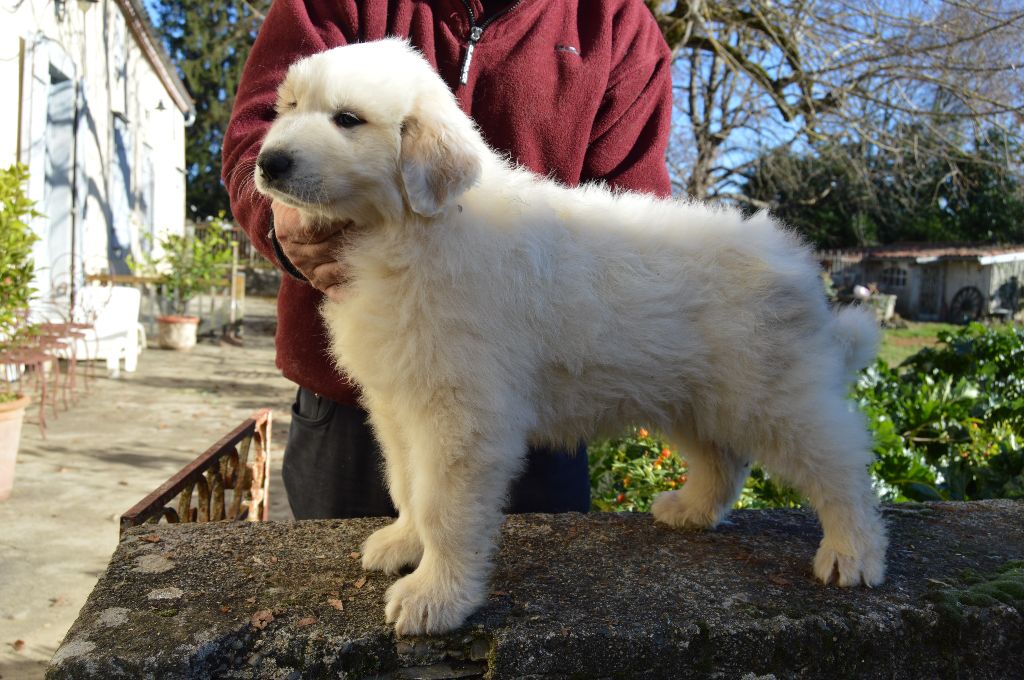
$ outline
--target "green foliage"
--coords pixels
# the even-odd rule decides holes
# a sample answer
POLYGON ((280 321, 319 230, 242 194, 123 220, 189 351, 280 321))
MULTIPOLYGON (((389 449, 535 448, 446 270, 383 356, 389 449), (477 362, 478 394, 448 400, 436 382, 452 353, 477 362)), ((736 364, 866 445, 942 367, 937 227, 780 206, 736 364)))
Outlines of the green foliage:
POLYGON ((31 284, 34 276, 34 261, 32 255, 32 246, 39 239, 29 227, 28 220, 39 215, 34 209, 34 202, 28 199, 24 189, 28 176, 27 167, 17 164, 0 171, 0 344, 13 341, 24 321, 18 314, 28 308, 29 301, 35 291, 31 284))
POLYGON ((225 236, 228 232, 222 218, 216 218, 201 229, 181 235, 169 235, 160 241, 159 247, 162 254, 156 258, 146 257, 141 264, 128 262, 138 274, 155 274, 159 276, 159 290, 166 313, 185 314, 189 303, 195 296, 207 292, 226 277, 226 269, 232 262, 231 241, 225 236))
POLYGON ((885 497, 890 500, 964 500, 1000 497, 1024 498, 1024 453, 1021 442, 1024 431, 1024 331, 1014 327, 990 329, 974 323, 955 332, 939 332, 940 346, 922 350, 894 369, 880 362, 863 373, 854 392, 874 431, 876 461, 872 468, 885 497))
POLYGON ((620 438, 592 442, 589 446, 590 471, 593 509, 601 511, 648 511, 655 495, 662 491, 674 489, 686 482, 686 465, 668 449, 660 439, 653 437, 644 429, 639 428, 620 438))
POLYGON ((220 213, 230 214, 229 198, 220 180, 222 145, 243 66, 270 3, 269 0, 214 2, 199 0, 167 0, 147 5, 153 15, 153 22, 195 102, 196 118, 186 137, 186 201, 197 220, 220 213))
MULTIPOLYGON (((599 511, 648 511, 657 493, 678 489, 687 482, 687 465, 676 453, 685 456, 685 452, 673 452, 663 441, 640 427, 619 438, 592 441, 588 446, 593 509, 599 511)), ((736 507, 798 507, 801 503, 801 496, 772 479, 759 467, 754 467, 736 507)))

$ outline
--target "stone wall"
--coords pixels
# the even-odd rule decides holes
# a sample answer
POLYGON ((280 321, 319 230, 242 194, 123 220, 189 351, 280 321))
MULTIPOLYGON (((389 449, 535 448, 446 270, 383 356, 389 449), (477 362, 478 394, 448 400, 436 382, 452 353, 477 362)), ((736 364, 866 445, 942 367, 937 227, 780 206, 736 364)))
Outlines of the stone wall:
POLYGON ((394 578, 361 572, 357 554, 361 541, 385 520, 320 521, 255 524, 164 525, 135 530, 122 540, 108 568, 53 659, 48 678, 619 678, 862 677, 866 678, 1023 677, 1024 656, 1024 502, 994 501, 973 503, 909 504, 885 508, 891 531, 888 582, 878 589, 840 589, 815 583, 809 566, 821 533, 812 514, 797 510, 738 511, 716 532, 685 532, 656 525, 647 514, 533 515, 508 518, 488 604, 458 632, 438 638, 396 639, 383 618, 382 594, 394 578))

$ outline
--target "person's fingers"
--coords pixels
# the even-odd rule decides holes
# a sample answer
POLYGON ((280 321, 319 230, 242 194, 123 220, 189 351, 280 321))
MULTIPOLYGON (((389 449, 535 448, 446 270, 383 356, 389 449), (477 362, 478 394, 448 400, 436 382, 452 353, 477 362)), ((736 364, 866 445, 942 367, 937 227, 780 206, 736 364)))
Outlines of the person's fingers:
POLYGON ((349 226, 351 222, 314 222, 302 217, 301 213, 296 209, 276 201, 272 201, 271 206, 274 217, 275 236, 282 245, 286 243, 301 243, 305 244, 318 243, 332 239, 349 226))
POLYGON ((282 250, 290 262, 301 272, 306 275, 315 268, 326 263, 338 261, 338 243, 330 242, 311 243, 293 242, 281 243, 282 250))
POLYGON ((348 280, 347 271, 343 264, 337 261, 329 261, 314 267, 308 272, 303 272, 307 277, 312 285, 319 290, 331 296, 340 293, 340 290, 336 290, 344 287, 348 280))

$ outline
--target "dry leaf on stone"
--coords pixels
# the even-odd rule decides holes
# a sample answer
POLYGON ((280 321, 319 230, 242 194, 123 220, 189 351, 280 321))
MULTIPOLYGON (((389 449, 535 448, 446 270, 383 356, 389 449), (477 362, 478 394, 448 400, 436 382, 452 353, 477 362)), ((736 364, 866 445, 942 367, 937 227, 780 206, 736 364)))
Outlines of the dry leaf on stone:
POLYGON ((350 553, 350 558, 355 559, 359 559, 361 556, 360 552, 354 551, 350 553))
POLYGON ((791 585, 791 582, 782 576, 773 574, 768 576, 768 580, 774 584, 780 586, 787 586, 791 585))
POLYGON ((344 606, 343 602, 339 599, 335 598, 330 598, 326 601, 329 605, 339 611, 344 611, 344 606))
POLYGON ((257 629, 262 630, 266 628, 268 624, 274 620, 274 614, 269 610, 260 610, 253 614, 250 620, 251 624, 257 629))
POLYGON ((229 613, 232 611, 231 607, 230 607, 226 605, 223 605, 219 608, 222 613, 229 613))
POLYGON ((148 543, 156 543, 162 540, 160 536, 155 534, 149 534, 151 535, 140 536, 139 539, 148 543))
POLYGON ((360 589, 366 584, 367 580, 367 576, 362 576, 355 581, 353 585, 356 589, 360 589))
POLYGON ((313 616, 308 616, 300 619, 295 623, 300 627, 306 627, 314 624, 317 622, 317 618, 313 616))
POLYGON ((256 602, 256 598, 257 597, 253 596, 247 599, 244 601, 248 604, 252 604, 256 602))

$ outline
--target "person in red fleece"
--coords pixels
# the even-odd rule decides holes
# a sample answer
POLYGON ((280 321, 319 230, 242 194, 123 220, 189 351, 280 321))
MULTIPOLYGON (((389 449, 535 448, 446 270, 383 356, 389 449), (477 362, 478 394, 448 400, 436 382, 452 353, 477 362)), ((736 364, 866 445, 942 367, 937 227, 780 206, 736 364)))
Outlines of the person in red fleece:
MULTIPOLYGON (((278 297, 277 365, 285 376, 299 385, 284 461, 284 479, 290 505, 297 519, 395 515, 383 482, 381 455, 357 398, 357 389, 335 370, 327 348, 327 333, 316 310, 324 295, 333 296, 345 285, 345 274, 335 255, 345 223, 314 232, 301 229, 296 211, 253 193, 251 175, 262 140, 273 120, 276 91, 289 65, 299 58, 337 46, 394 36, 406 37, 438 70, 490 145, 527 168, 571 185, 598 180, 619 188, 668 196, 671 190, 665 160, 672 111, 671 54, 652 15, 641 0, 343 0, 275 0, 246 62, 223 145, 223 178, 230 195, 233 213, 260 252, 285 270, 278 297)), ((582 444, 576 452, 531 449, 526 470, 511 491, 507 508, 513 512, 588 511, 590 498, 586 451, 582 444)))

